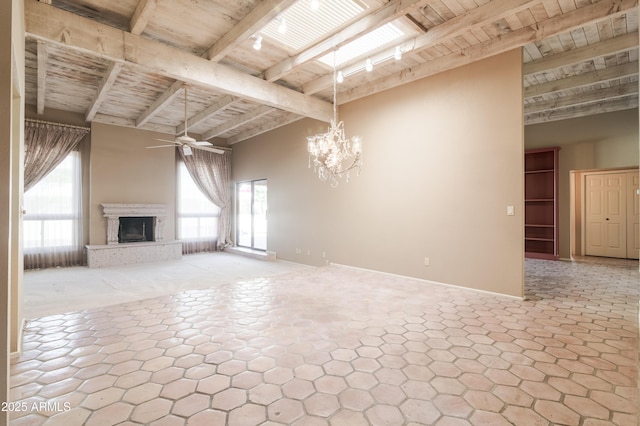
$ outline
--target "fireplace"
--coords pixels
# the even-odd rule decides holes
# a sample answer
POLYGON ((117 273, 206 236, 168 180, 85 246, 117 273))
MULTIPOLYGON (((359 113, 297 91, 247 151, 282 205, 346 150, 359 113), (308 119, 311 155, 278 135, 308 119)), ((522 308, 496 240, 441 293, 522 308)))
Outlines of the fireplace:
POLYGON ((167 206, 163 204, 106 204, 102 204, 104 215, 107 219, 107 245, 140 242, 159 242, 163 241, 164 222, 167 212, 167 206))
POLYGON ((180 259, 182 255, 182 242, 174 240, 165 241, 164 236, 164 225, 168 209, 166 204, 151 204, 106 203, 101 204, 107 223, 107 244, 87 245, 87 265, 92 268, 180 259))
POLYGON ((154 218, 149 216, 144 217, 119 217, 118 243, 128 243, 139 242, 154 241, 154 218))

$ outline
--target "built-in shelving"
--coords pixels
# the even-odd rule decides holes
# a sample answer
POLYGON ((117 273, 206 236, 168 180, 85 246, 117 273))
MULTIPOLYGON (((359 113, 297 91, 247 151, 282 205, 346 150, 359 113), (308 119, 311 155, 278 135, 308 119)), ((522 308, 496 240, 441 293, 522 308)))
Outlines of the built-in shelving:
POLYGON ((558 259, 559 252, 558 243, 558 147, 525 151, 525 253, 527 257, 547 259, 558 259))

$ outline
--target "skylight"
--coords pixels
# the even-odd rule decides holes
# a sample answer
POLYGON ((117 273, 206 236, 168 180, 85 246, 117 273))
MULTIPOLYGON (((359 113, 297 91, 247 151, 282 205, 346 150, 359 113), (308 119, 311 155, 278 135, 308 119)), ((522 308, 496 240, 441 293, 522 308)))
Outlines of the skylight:
POLYGON ((323 39, 329 34, 364 11, 363 7, 358 3, 348 0, 321 0, 318 10, 312 10, 311 0, 299 0, 272 21, 260 31, 262 35, 284 44, 298 51, 323 39), (279 29, 283 18, 286 23, 286 32, 282 33, 279 29))
MULTIPOLYGON (((369 53, 392 43, 404 35, 402 31, 392 23, 389 23, 354 40, 338 49, 335 55, 335 64, 337 68, 344 63, 357 59, 366 57, 369 53)), ((332 68, 334 64, 334 53, 330 52, 317 60, 321 61, 332 68)))

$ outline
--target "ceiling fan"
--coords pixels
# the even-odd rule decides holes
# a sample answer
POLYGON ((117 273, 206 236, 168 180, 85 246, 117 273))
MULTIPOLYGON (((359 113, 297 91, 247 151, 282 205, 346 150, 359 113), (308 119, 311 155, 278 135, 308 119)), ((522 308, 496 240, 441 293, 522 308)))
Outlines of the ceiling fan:
POLYGON ((219 154, 223 154, 224 150, 214 147, 209 141, 197 141, 188 135, 187 104, 187 87, 185 84, 184 89, 184 111, 185 115, 184 126, 184 134, 176 137, 176 139, 172 141, 163 139, 157 139, 157 140, 170 143, 170 145, 159 145, 146 147, 150 149, 168 147, 174 147, 178 146, 182 148, 185 156, 192 155, 192 149, 199 149, 212 152, 219 154))

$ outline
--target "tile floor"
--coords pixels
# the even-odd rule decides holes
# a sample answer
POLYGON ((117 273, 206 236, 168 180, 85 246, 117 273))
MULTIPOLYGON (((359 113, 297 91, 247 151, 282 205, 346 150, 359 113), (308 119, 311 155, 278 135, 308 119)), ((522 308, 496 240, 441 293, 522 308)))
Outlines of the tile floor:
POLYGON ((22 356, 11 364, 13 402, 12 425, 336 425, 636 425, 638 394, 638 262, 626 261, 599 263, 528 260, 526 264, 527 300, 519 300, 344 267, 332 266, 237 282, 150 299, 36 319, 28 322, 22 356))

